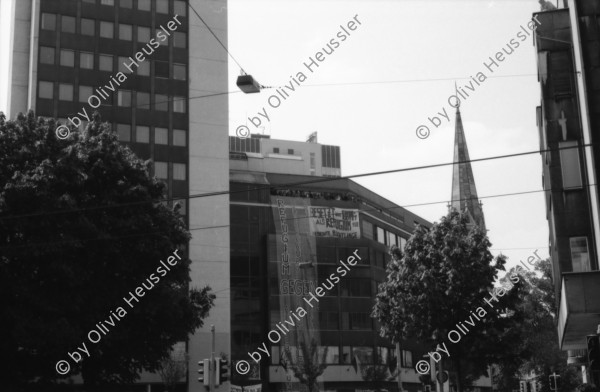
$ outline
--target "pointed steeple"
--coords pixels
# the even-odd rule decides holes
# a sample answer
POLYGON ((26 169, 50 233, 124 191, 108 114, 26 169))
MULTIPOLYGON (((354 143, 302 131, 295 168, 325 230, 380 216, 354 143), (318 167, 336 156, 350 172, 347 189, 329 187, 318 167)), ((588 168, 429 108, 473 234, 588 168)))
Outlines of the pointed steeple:
POLYGON ((474 177, 470 161, 467 144, 464 132, 459 106, 457 104, 454 148, 454 163, 453 168, 452 187, 451 208, 463 213, 467 213, 471 224, 476 224, 485 231, 486 230, 484 217, 481 203, 478 199, 474 177))

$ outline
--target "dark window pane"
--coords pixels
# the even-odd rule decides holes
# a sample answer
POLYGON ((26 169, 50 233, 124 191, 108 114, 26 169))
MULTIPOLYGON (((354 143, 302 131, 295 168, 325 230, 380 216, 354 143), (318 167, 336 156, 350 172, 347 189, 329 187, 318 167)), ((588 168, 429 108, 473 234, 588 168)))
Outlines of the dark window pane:
POLYGON ((56 15, 54 14, 43 13, 42 15, 42 19, 41 28, 45 30, 56 30, 56 15))
POLYGON ((169 64, 168 62, 158 61, 154 61, 155 71, 155 77, 165 78, 169 78, 169 64))
POLYGON ((86 35, 94 35, 95 33, 95 21, 92 19, 88 19, 82 18, 81 21, 81 34, 86 35))
POLYGON ((54 64, 55 62, 55 49, 51 47, 42 47, 44 46, 40 47, 40 62, 44 64, 54 64))
POLYGON ((64 16, 61 16, 61 31, 67 33, 75 33, 75 21, 76 21, 75 17, 67 16, 62 15, 64 16))

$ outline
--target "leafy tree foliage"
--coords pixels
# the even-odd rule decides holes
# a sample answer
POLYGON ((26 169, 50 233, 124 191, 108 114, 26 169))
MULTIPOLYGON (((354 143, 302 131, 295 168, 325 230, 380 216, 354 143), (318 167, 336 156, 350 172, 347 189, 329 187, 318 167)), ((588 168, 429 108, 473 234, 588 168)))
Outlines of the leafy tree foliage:
POLYGON ((64 141, 55 136, 56 122, 51 119, 37 118, 30 112, 10 122, 0 112, 0 302, 0 351, 3 365, 1 372, 4 390, 25 390, 28 384, 53 384, 59 377, 54 367, 58 360, 67 360, 71 365, 70 375, 80 373, 86 384, 91 386, 112 382, 127 383, 135 381, 142 370, 157 371, 175 342, 186 340, 188 335, 201 325, 213 303, 214 296, 208 287, 189 290, 189 261, 185 257, 137 301, 131 309, 122 298, 128 298, 160 266, 159 262, 187 243, 190 235, 179 215, 158 201, 164 197, 165 185, 149 176, 149 162, 143 162, 118 141, 108 124, 102 124, 97 114, 83 133, 74 132, 64 141), (86 335, 101 321, 109 330, 97 344, 91 344, 86 335), (74 352, 85 342, 90 355, 80 352, 83 358, 77 364, 66 355, 74 352), (119 306, 128 312, 111 326, 105 322, 119 306))
POLYGON ((284 355, 286 358, 287 363, 298 380, 307 387, 309 392, 318 391, 317 378, 322 375, 327 366, 326 359, 328 351, 328 347, 326 345, 321 355, 319 355, 319 346, 315 340, 312 338, 309 344, 303 339, 298 342, 299 353, 298 360, 294 360, 293 356, 289 349, 284 350, 284 355))
POLYGON ((385 387, 389 385, 389 381, 393 381, 397 375, 397 359, 390 356, 389 355, 385 361, 380 355, 377 355, 373 364, 361 367, 361 377, 370 384, 367 385, 376 392, 379 392, 385 389, 385 387))
POLYGON ((520 284, 493 299, 494 284, 499 272, 504 270, 505 259, 501 257, 494 258, 489 251, 490 244, 484 232, 476 226, 469 226, 467 216, 453 211, 448 216, 444 217, 429 230, 419 225, 406 245, 404 255, 395 249, 396 256, 387 267, 388 280, 380 285, 373 314, 382 325, 382 333, 396 342, 403 337, 410 337, 429 345, 432 352, 444 343, 450 352, 450 358, 444 353, 439 352, 444 360, 445 369, 449 368, 459 391, 481 375, 487 375, 487 366, 503 356, 507 347, 518 342, 518 337, 511 335, 510 331, 518 321, 511 310, 517 301, 520 284), (471 320, 476 326, 469 326, 467 334, 462 334, 459 342, 451 343, 447 333, 453 330, 458 331, 457 323, 471 320), (472 314, 478 314, 480 319, 473 318, 472 314), (491 306, 484 300, 491 300, 491 306))
POLYGON ((531 374, 537 375, 542 387, 541 392, 551 392, 549 384, 549 375, 555 371, 560 376, 559 392, 566 392, 574 390, 580 382, 575 368, 567 366, 567 353, 559 349, 557 332, 555 322, 557 311, 555 300, 554 286, 552 280, 550 259, 537 260, 534 266, 534 271, 524 271, 520 273, 524 286, 520 293, 521 299, 515 309, 516 316, 523 321, 516 325, 513 333, 520 337, 520 344, 512 347, 513 356, 498 362, 498 374, 495 375, 494 380, 499 390, 510 391, 518 388, 518 381, 522 375, 531 374))

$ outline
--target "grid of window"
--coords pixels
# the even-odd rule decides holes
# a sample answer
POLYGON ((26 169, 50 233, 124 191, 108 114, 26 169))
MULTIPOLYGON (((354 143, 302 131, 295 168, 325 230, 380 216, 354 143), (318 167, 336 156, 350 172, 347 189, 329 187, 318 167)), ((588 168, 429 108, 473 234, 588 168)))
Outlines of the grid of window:
POLYGON ((376 232, 377 236, 376 240, 381 243, 384 244, 385 244, 385 231, 383 228, 379 227, 378 226, 376 232))
POLYGON ((329 364, 335 364, 339 363, 339 347, 337 346, 319 346, 317 352, 318 350, 318 358, 322 358, 325 357, 324 359, 324 363, 329 364))
POLYGON ((125 90, 119 90, 118 93, 117 105, 121 107, 131 107, 131 91, 125 90))
POLYGON ((320 311, 318 315, 319 319, 319 329, 324 330, 339 330, 339 313, 335 312, 320 311))
POLYGON ((74 17, 62 15, 61 18, 61 32, 66 33, 75 33, 76 18, 74 17))
POLYGON ((186 111, 186 101, 184 97, 173 97, 173 111, 177 113, 185 113, 186 111))
POLYGON ((40 81, 38 87, 38 97, 41 98, 48 99, 52 99, 54 98, 53 93, 53 88, 54 86, 52 82, 40 81))
POLYGON ((173 46, 177 48, 186 48, 186 33, 175 31, 173 34, 173 46))
POLYGON ((118 140, 127 142, 131 141, 131 126, 128 124, 117 124, 117 130, 118 140))
POLYGON ((138 92, 140 91, 136 92, 136 108, 138 109, 142 109, 149 110, 150 108, 150 94, 146 92, 138 92))
POLYGON ((181 163, 173 163, 173 179, 176 180, 186 180, 186 165, 181 163))
POLYGON ((362 228, 361 226, 362 237, 365 238, 373 240, 373 224, 365 220, 363 220, 361 224, 362 228))
POLYGON ((119 24, 119 39, 129 41, 131 41, 133 36, 133 31, 132 33, 133 26, 128 24, 119 24))
POLYGON ((343 283, 341 287, 341 295, 344 297, 371 297, 371 280, 368 278, 348 278, 343 280, 343 283))
POLYGON ((82 18, 81 20, 80 31, 82 35, 95 35, 95 20, 91 19, 82 18))
POLYGON ((368 330, 372 329, 372 320, 369 313, 359 312, 361 313, 349 313, 350 325, 349 329, 354 330, 368 330))
POLYGON ((41 29, 46 30, 56 30, 56 14, 42 13, 41 24, 41 29))
POLYGON ((168 97, 165 95, 159 94, 155 94, 154 97, 155 98, 154 102, 154 106, 155 110, 168 111, 168 97))
POLYGON ((148 27, 138 26, 137 29, 137 41, 140 42, 148 42, 150 39, 150 28, 148 27))
POLYGON ((93 87, 80 85, 79 88, 79 102, 87 102, 88 98, 93 94, 93 87))
POLYGON ((173 145, 176 146, 181 146, 185 147, 186 145, 186 131, 184 130, 174 129, 173 132, 173 145))
POLYGON ((93 69, 94 67, 94 54, 92 53, 84 52, 80 52, 80 68, 87 69, 93 69))
POLYGON ((74 67, 75 59, 75 52, 71 50, 61 49, 60 54, 60 64, 61 66, 74 67))
POLYGON ((186 80, 186 66, 182 64, 173 64, 173 79, 178 80, 186 80))
POLYGON ((73 99, 73 85, 69 84, 60 83, 59 86, 59 100, 66 101, 72 101, 73 99))
POLYGON ((581 188, 582 184, 581 172, 580 165, 578 148, 574 148, 578 146, 578 141, 559 141, 561 167, 562 171, 562 175, 563 189, 581 188))
POLYGON ((162 128, 156 127, 154 133, 155 131, 155 141, 154 139, 155 144, 168 145, 168 129, 164 128, 162 128))
POLYGON ((119 0, 118 3, 119 7, 124 8, 133 8, 133 0, 119 0))
POLYGON ((148 126, 137 126, 136 129, 136 139, 135 137, 136 142, 141 143, 149 143, 150 141, 150 130, 148 126))
POLYGON ((111 39, 114 38, 114 23, 105 21, 101 21, 100 24, 100 37, 107 38, 111 39))
POLYGON ((137 3, 137 8, 138 10, 149 11, 151 10, 151 1, 149 0, 138 0, 137 3))
POLYGON ((155 2, 156 8, 156 12, 159 13, 167 14, 169 12, 168 9, 168 0, 158 0, 155 2))
POLYGON ((137 69, 137 74, 143 76, 150 76, 150 62, 149 60, 145 60, 147 61, 140 62, 137 69))
POLYGON ((113 55, 101 54, 99 56, 99 70, 104 71, 112 72, 113 70, 113 55))
POLYGON ((167 179, 168 177, 168 163, 166 162, 155 161, 154 164, 154 169, 155 177, 159 179, 167 179))
POLYGON ((586 272, 591 270, 590 260, 587 241, 587 237, 572 237, 570 239, 571 261, 572 259, 573 272, 586 272))
POLYGON ((55 64, 55 49, 52 47, 48 47, 40 46, 40 53, 39 55, 40 63, 45 64, 55 64))
POLYGON ((260 153, 260 144, 259 139, 255 138, 241 138, 233 136, 230 136, 229 141, 229 148, 231 152, 247 152, 260 153))
POLYGON ((182 16, 186 16, 187 10, 187 5, 185 1, 179 0, 175 0, 174 3, 174 14, 182 16))
POLYGON ((401 366, 407 368, 412 368, 413 366, 413 360, 412 351, 402 350, 401 366))
POLYGON ((158 78, 169 78, 169 64, 168 62, 160 61, 154 61, 154 76, 158 78))
POLYGON ((340 168, 340 147, 338 146, 322 145, 322 163, 323 167, 340 168))

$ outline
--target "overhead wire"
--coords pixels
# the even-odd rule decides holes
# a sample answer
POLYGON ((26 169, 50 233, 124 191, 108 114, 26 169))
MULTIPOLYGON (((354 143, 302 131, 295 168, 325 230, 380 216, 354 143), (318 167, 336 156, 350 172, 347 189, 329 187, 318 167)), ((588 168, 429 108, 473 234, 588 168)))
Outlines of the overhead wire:
MULTIPOLYGON (((192 199, 228 195, 239 193, 265 190, 274 188, 293 187, 318 183, 336 181, 395 173, 414 171, 461 164, 487 161, 491 160, 511 158, 566 149, 581 148, 593 146, 594 143, 572 146, 568 146, 542 150, 537 150, 472 159, 434 164, 415 166, 404 168, 372 172, 336 177, 320 177, 302 181, 279 184, 269 184, 241 190, 233 190, 210 192, 152 200, 148 200, 124 203, 117 203, 109 205, 40 212, 0 217, 0 222, 5 220, 26 217, 38 216, 86 211, 108 208, 114 208, 144 204, 153 203, 174 201, 184 199, 192 199)), ((408 207, 416 206, 413 204, 408 207)))

